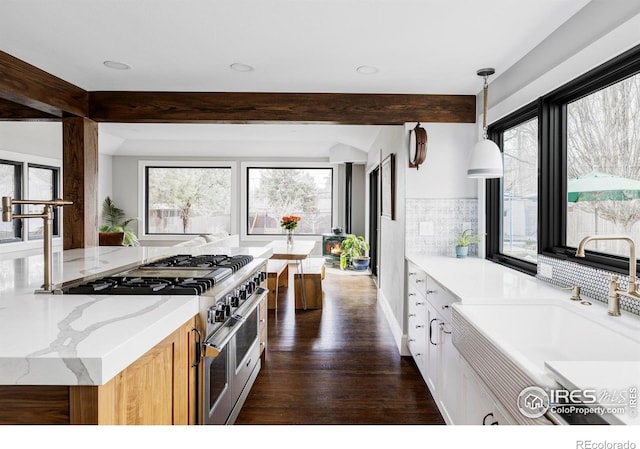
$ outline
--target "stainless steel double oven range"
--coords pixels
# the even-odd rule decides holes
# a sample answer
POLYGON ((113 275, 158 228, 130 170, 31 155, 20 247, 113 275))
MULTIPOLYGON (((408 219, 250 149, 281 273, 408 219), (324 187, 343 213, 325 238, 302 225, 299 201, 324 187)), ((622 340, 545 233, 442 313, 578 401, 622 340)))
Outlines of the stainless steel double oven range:
POLYGON ((261 368, 261 361, 259 305, 266 298, 267 291, 264 287, 266 276, 266 259, 255 259, 249 255, 228 256, 224 255, 177 255, 158 260, 111 276, 98 278, 87 282, 62 287, 63 294, 148 295, 199 295, 199 325, 194 331, 198 334, 195 359, 199 365, 198 421, 207 424, 233 424, 261 368))

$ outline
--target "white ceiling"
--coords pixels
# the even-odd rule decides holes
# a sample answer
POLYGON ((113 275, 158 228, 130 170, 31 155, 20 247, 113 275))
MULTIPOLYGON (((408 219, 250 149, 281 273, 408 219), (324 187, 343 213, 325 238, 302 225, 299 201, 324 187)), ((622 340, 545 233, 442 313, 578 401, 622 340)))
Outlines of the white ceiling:
MULTIPOLYGON (((184 0, 1 0, 0 5, 0 49, 86 90, 320 92, 476 94, 482 84, 474 72, 481 67, 495 67, 498 76, 526 54, 586 4, 588 0, 184 0), (131 65, 130 70, 113 70, 102 65, 106 59, 131 65), (234 63, 250 64, 255 70, 245 73, 233 71, 228 67, 234 63), (357 74, 356 68, 363 65, 376 66, 380 71, 375 74, 357 74)), ((167 137, 163 126, 114 126, 108 128, 114 142, 122 138, 121 152, 126 153, 125 143, 138 139, 153 140, 167 137), (161 133, 154 136, 151 129, 161 133)), ((189 140, 237 142, 242 137, 231 137, 227 126, 216 125, 189 130, 198 135, 189 140)), ((277 125, 266 133, 262 126, 255 132, 246 127, 241 132, 252 139, 257 135, 276 139, 275 132, 281 130, 283 142, 290 142, 289 133, 303 134, 300 128, 277 125)), ((347 137, 336 130, 336 138, 323 140, 346 142, 347 137)))

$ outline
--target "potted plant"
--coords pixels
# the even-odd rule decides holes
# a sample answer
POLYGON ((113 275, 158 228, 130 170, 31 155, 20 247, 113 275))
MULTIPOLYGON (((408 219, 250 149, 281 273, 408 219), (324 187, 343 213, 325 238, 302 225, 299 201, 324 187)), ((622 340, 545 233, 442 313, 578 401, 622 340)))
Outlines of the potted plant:
POLYGON ((456 257, 461 258, 465 258, 468 254, 468 245, 475 243, 479 243, 481 239, 481 235, 471 233, 471 229, 465 229, 455 240, 456 257))
POLYGON ((130 246, 139 246, 139 242, 134 231, 128 228, 129 223, 139 219, 137 217, 126 219, 124 211, 116 206, 112 201, 108 195, 103 202, 102 213, 102 217, 105 224, 99 227, 99 240, 101 246, 123 245, 130 246))
POLYGON ((353 234, 348 234, 346 238, 341 242, 340 267, 344 270, 350 264, 354 270, 366 270, 369 265, 369 257, 365 255, 370 248, 369 243, 366 242, 363 236, 357 236, 353 234))

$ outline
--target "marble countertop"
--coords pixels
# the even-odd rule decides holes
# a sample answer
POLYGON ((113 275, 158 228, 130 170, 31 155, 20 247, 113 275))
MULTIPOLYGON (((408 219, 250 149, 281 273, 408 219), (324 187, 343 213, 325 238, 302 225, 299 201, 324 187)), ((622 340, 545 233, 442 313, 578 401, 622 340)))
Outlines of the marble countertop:
MULTIPOLYGON (((43 282, 43 262, 42 251, 3 253, 0 260, 0 385, 102 385, 198 313, 198 296, 142 295, 129 296, 115 295, 56 295, 34 293, 43 282)), ((197 248, 171 247, 97 247, 69 250, 53 249, 53 281, 56 285, 124 270, 161 257, 176 254, 249 254, 257 258, 267 258, 273 253, 269 247, 251 247, 233 248, 205 245, 197 248)))
MULTIPOLYGON (((570 300, 570 292, 523 273, 486 260, 472 257, 460 259, 454 257, 415 255, 407 255, 407 260, 414 263, 460 301, 455 306, 469 321, 475 316, 486 317, 472 324, 516 363, 530 372, 532 379, 540 378, 542 374, 567 389, 594 389, 604 396, 611 392, 638 388, 640 364, 640 317, 625 312, 619 317, 608 317, 606 304, 590 298, 584 297, 591 305, 585 306, 570 300), (570 312, 587 320, 592 330, 592 322, 607 328, 602 330, 610 337, 618 335, 627 345, 637 346, 637 350, 626 351, 623 357, 617 358, 615 345, 606 346, 605 335, 581 335, 579 329, 574 329, 566 322, 559 333, 570 339, 564 347, 578 344, 589 345, 582 353, 574 348, 565 360, 555 358, 560 351, 546 358, 535 345, 530 345, 535 354, 518 347, 518 342, 527 338, 517 338, 506 341, 503 334, 509 325, 493 326, 490 319, 486 319, 487 314, 479 314, 477 307, 492 306, 507 310, 509 306, 546 305, 560 307, 570 312), (596 349, 601 353, 592 354, 596 349)), ((635 412, 628 407, 624 412, 607 414, 604 418, 612 424, 640 424, 636 407, 635 412)), ((537 338, 544 338, 552 329, 541 329, 537 338)), ((601 403, 606 405, 606 399, 598 397, 601 403)), ((551 326, 551 318, 546 326, 551 326)))

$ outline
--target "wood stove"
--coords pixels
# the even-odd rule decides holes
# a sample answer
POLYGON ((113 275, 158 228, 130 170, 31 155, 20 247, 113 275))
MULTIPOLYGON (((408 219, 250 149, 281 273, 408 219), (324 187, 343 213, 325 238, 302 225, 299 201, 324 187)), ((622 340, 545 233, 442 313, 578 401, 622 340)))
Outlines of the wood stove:
POLYGON ((341 243, 348 235, 344 233, 328 233, 322 235, 323 251, 323 256, 326 262, 333 265, 339 265, 341 252, 340 247, 341 243))

